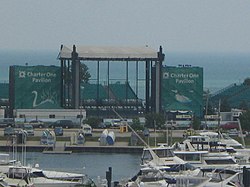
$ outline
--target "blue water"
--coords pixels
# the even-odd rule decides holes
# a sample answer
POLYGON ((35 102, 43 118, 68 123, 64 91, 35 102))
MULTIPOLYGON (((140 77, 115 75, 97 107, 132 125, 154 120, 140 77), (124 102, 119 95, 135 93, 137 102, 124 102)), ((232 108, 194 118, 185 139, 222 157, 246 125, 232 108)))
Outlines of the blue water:
MULTIPOLYGON (((204 90, 210 89, 210 92, 214 92, 235 83, 242 83, 246 77, 250 77, 250 70, 249 66, 250 62, 250 54, 222 54, 198 53, 194 54, 190 53, 175 53, 165 52, 165 60, 164 65, 175 66, 182 64, 203 67, 204 75, 204 90)), ((56 59, 60 50, 56 51, 41 51, 37 52, 27 51, 22 52, 20 51, 0 51, 0 82, 8 82, 9 75, 8 70, 10 65, 25 65, 26 63, 29 65, 60 65, 60 61, 56 59)), ((110 62, 110 83, 120 82, 124 82, 127 75, 125 74, 126 64, 125 62, 110 62)), ((100 79, 102 84, 107 84, 108 74, 107 66, 107 62, 100 62, 100 79)), ((130 84, 135 91, 135 63, 129 63, 129 75, 128 75, 130 84)), ((96 63, 90 62, 86 62, 93 79, 96 79, 97 70, 96 69, 96 63)), ((144 63, 139 63, 139 79, 145 79, 144 63)), ((143 81, 139 82, 139 87, 140 93, 144 93, 145 86, 143 81)), ((144 98, 144 95, 139 96, 144 98)))
MULTIPOLYGON (((112 171, 113 181, 117 180, 126 179, 133 177, 134 175, 138 173, 140 166, 140 159, 141 155, 137 154, 101 153, 81 153, 63 154, 65 155, 59 154, 45 154, 37 152, 26 152, 26 163, 29 164, 34 165, 38 163, 41 169, 71 172, 82 173, 86 174, 93 179, 96 180, 98 176, 104 179, 109 167, 112 167, 112 171)), ((21 160, 21 153, 19 153, 19 160, 21 160)), ((12 155, 12 153, 9 154, 12 155)))

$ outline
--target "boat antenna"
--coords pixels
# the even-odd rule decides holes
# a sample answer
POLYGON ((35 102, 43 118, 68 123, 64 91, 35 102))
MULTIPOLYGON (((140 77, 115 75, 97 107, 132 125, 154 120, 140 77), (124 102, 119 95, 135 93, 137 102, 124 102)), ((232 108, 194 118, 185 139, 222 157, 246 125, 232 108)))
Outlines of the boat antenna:
POLYGON ((122 121, 126 123, 126 124, 137 137, 143 142, 146 147, 150 147, 138 134, 127 122, 127 121, 124 120, 115 110, 114 108, 113 110, 114 112, 122 121))
POLYGON ((240 135, 242 139, 242 143, 245 149, 245 142, 242 130, 241 124, 239 119, 237 119, 239 127, 240 135))
MULTIPOLYGON (((128 121, 125 121, 113 108, 114 113, 124 122, 126 123, 126 124, 137 137, 145 144, 146 148, 148 148, 148 150, 151 154, 153 158, 153 161, 156 162, 161 165, 165 165, 165 164, 159 157, 151 148, 136 132, 127 122, 128 121)), ((151 167, 156 168, 156 166, 155 165, 151 165, 151 167)))
POLYGON ((221 108, 221 100, 219 98, 219 102, 218 113, 218 131, 220 128, 220 124, 221 116, 220 112, 221 108))

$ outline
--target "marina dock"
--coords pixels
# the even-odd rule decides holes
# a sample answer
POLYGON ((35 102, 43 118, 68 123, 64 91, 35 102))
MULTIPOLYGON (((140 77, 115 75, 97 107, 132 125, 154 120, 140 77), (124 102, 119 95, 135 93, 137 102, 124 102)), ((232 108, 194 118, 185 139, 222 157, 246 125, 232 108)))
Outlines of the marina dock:
POLYGON ((41 145, 39 141, 27 141, 26 144, 18 144, 14 145, 10 144, 6 144, 6 141, 1 140, 3 141, 0 141, 0 151, 8 151, 6 152, 13 150, 13 148, 17 150, 17 151, 21 151, 24 149, 29 152, 42 152, 46 154, 69 154, 77 152, 99 152, 120 153, 141 153, 143 149, 143 146, 129 146, 127 142, 116 142, 114 145, 110 146, 101 146, 100 147, 99 142, 85 142, 85 144, 81 145, 71 145, 70 142, 58 142, 56 143, 62 145, 62 147, 54 147, 54 145, 41 145))
MULTIPOLYGON (((130 143, 131 132, 121 133, 120 134, 119 129, 111 129, 115 132, 116 138, 114 145, 102 145, 100 141, 98 141, 99 138, 103 129, 94 129, 92 137, 85 137, 85 141, 83 144, 79 144, 72 142, 70 138, 72 133, 77 132, 79 129, 65 129, 64 135, 56 137, 56 143, 48 145, 46 144, 41 144, 40 138, 42 133, 45 129, 35 129, 35 135, 27 138, 27 140, 25 144, 20 143, 13 145, 12 141, 7 137, 2 137, 0 140, 0 151, 12 151, 14 146, 16 150, 21 152, 24 148, 28 151, 33 152, 42 152, 46 154, 68 154, 78 152, 97 152, 120 153, 142 153, 143 148, 143 144, 138 144, 135 146, 131 146, 130 143)), ((173 136, 177 137, 181 137, 184 131, 175 131, 173 136)), ((160 133, 151 133, 151 139, 155 136, 160 137, 158 136, 164 136, 160 133)), ((1 136, 2 131, 0 131, 1 136)))

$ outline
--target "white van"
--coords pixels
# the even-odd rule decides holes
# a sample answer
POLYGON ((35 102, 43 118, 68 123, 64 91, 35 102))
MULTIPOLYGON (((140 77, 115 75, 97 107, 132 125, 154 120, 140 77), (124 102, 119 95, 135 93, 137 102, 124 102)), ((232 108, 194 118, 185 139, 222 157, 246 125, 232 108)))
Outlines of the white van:
POLYGON ((28 124, 24 124, 23 128, 24 132, 25 130, 27 134, 29 136, 34 136, 34 130, 32 125, 28 124))
POLYGON ((92 127, 90 125, 86 124, 82 124, 81 127, 82 132, 84 136, 92 136, 92 127))

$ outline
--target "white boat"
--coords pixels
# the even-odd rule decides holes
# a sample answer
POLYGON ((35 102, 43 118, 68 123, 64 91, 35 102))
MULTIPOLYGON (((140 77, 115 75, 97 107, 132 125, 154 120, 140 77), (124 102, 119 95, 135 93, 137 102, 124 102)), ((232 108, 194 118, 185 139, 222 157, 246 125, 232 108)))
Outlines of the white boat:
POLYGON ((206 176, 206 177, 190 175, 179 173, 177 174, 179 175, 173 175, 166 171, 161 170, 154 168, 150 168, 146 169, 141 169, 139 173, 128 182, 124 185, 130 187, 160 187, 158 186, 167 187, 179 187, 192 186, 201 187, 203 186, 209 182, 211 178, 206 176))
POLYGON ((82 174, 67 172, 53 171, 45 170, 37 168, 32 167, 31 172, 33 176, 42 177, 50 179, 55 179, 62 180, 75 181, 84 180, 82 179, 87 178, 86 175, 82 174))
MULTIPOLYGON (((211 167, 200 169, 195 169, 191 167, 187 168, 188 164, 180 158, 175 155, 172 148, 162 144, 158 147, 150 148, 144 148, 142 159, 142 167, 140 171, 126 186, 134 186, 153 187, 160 186, 177 187, 197 186, 204 187, 235 186, 239 185, 242 186, 242 170, 235 170, 235 168, 228 169, 222 168, 217 170, 216 167, 211 167)), ((215 159, 219 159, 217 154, 209 155, 215 159)), ((207 159, 214 160, 208 157, 207 159)), ((203 152, 207 154, 209 152, 203 152)), ((224 156, 227 157, 227 155, 224 156)))
POLYGON ((36 187, 73 187, 78 186, 76 187, 85 186, 93 186, 94 184, 92 180, 91 179, 83 178, 80 180, 69 180, 69 178, 64 178, 66 179, 61 178, 62 176, 57 179, 53 178, 47 178, 47 177, 43 175, 42 171, 41 169, 39 173, 38 170, 34 171, 34 168, 23 166, 11 166, 9 167, 9 171, 7 174, 8 178, 13 179, 20 180, 24 180, 27 184, 31 184, 35 186, 36 187))
MULTIPOLYGON (((50 179, 42 177, 35 177, 37 178, 32 178, 30 179, 32 183, 33 183, 35 187, 76 187, 85 186, 85 185, 78 182, 72 181, 67 181, 52 179, 50 179)), ((91 186, 90 184, 89 186, 91 186)))
POLYGON ((21 178, 15 179, 17 178, 11 178, 6 175, 7 174, 0 173, 0 186, 3 187, 32 187, 34 186, 32 182, 28 180, 25 179, 27 178, 21 178))
POLYGON ((191 143, 192 142, 184 142, 182 143, 177 143, 173 145, 174 150, 174 154, 182 159, 196 167, 203 168, 228 168, 229 166, 233 168, 239 168, 239 166, 234 156, 230 155, 229 153, 225 151, 221 151, 221 149, 213 150, 209 149, 203 150, 196 149, 191 143))
MULTIPOLYGON (((183 159, 191 163, 192 163, 192 159, 188 160, 184 158, 190 158, 197 159, 197 163, 200 162, 204 164, 220 164, 224 165, 228 164, 236 166, 236 164, 240 165, 241 166, 245 165, 249 165, 249 160, 250 152, 249 152, 245 149, 241 149, 241 152, 237 149, 235 149, 224 142, 223 144, 220 137, 219 133, 211 132, 203 132, 199 134, 201 135, 189 136, 188 136, 186 140, 183 141, 183 143, 177 143, 172 147, 175 149, 175 153, 183 159), (190 155, 194 153, 195 157, 188 157, 188 153, 190 155), (205 158, 206 160, 202 159, 205 158)), ((232 139, 234 143, 236 141, 232 139)))
POLYGON ((5 173, 11 180, 14 184, 14 181, 19 179, 19 180, 24 178, 24 176, 29 176, 29 181, 37 187, 42 186, 54 187, 57 186, 68 187, 85 185, 83 186, 90 186, 94 184, 93 180, 86 176, 87 175, 82 174, 67 172, 53 171, 43 170, 38 168, 27 166, 22 166, 22 164, 21 163, 14 160, 9 160, 9 155, 7 154, 0 154, 0 172, 5 173))
POLYGON ((19 166, 11 166, 10 165, 9 170, 6 175, 7 177, 5 181, 9 186, 20 186, 18 185, 25 186, 34 186, 33 182, 31 181, 30 180, 30 169, 25 167, 19 166))
POLYGON ((155 167, 160 167, 167 166, 166 170, 170 171, 174 171, 177 172, 181 170, 185 170, 194 169, 191 165, 186 162, 175 155, 172 148, 164 145, 164 144, 159 145, 161 146, 155 147, 145 147, 143 150, 142 156, 141 159, 141 168, 150 166, 155 167))
POLYGON ((243 178, 242 171, 229 169, 230 170, 224 169, 201 169, 198 175, 197 176, 209 177, 211 178, 208 183, 205 184, 204 187, 230 187, 234 186, 237 187, 244 186, 243 183, 243 178))

